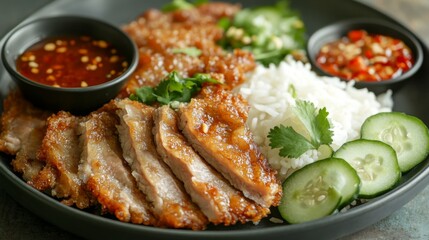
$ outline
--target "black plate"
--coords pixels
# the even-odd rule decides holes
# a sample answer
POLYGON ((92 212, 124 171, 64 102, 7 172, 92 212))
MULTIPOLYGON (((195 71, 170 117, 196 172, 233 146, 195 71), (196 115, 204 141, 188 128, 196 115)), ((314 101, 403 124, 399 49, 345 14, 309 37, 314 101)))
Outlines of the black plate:
MULTIPOLYGON (((211 227, 207 230, 198 232, 187 230, 163 229, 129 224, 106 218, 97 216, 63 205, 57 201, 31 188, 12 172, 9 163, 12 158, 0 154, 0 184, 15 200, 42 218, 53 224, 82 237, 93 239, 218 239, 257 239, 270 238, 293 239, 333 239, 348 235, 371 225, 394 212, 417 195, 429 183, 429 158, 402 177, 402 181, 395 189, 367 203, 352 209, 346 212, 303 224, 291 225, 273 224, 266 218, 258 225, 249 224, 230 227, 211 227)), ((114 24, 120 25, 129 22, 149 7, 159 7, 171 0, 159 0, 155 3, 139 0, 89 0, 83 1, 63 0, 54 2, 31 16, 27 21, 38 17, 65 14, 72 14, 89 16, 106 20, 114 24)), ((304 0, 291 0, 292 6, 300 12, 307 27, 308 35, 320 28, 333 22, 344 19, 362 17, 378 18, 397 23, 396 21, 371 8, 356 2, 339 0, 326 0, 322 1, 304 0)), ((427 47, 424 48, 425 59, 421 70, 402 88, 394 93, 395 111, 400 111, 417 116, 429 125, 429 106, 423 104, 429 102, 429 94, 426 93, 429 88, 429 59, 427 47)), ((12 84, 9 76, 0 67, 0 95, 4 98, 12 84)), ((243 1, 245 7, 259 5, 260 1, 243 1)), ((272 4, 276 0, 266 0, 263 4, 272 4)), ((273 215, 278 217, 278 212, 273 208, 273 215)))

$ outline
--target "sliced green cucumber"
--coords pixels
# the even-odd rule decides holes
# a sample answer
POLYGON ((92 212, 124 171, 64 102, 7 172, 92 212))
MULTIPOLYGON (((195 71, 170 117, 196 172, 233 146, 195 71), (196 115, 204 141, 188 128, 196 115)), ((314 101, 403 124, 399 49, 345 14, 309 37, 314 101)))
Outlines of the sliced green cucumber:
POLYGON ((280 213, 283 218, 290 223, 300 223, 310 221, 330 215, 345 203, 350 201, 356 197, 359 190, 360 180, 355 170, 343 159, 329 158, 314 162, 298 170, 289 176, 283 183, 283 196, 280 203, 279 208, 280 213))
POLYGON ((367 118, 363 124, 361 130, 361 137, 364 139, 378 140, 386 143, 393 147, 397 154, 399 165, 402 172, 406 172, 424 160, 429 155, 429 132, 428 128, 421 120, 416 117, 397 112, 387 112, 385 113, 380 113, 367 118))
POLYGON ((395 151, 392 147, 380 141, 360 139, 345 143, 332 156, 346 160, 351 166, 355 168, 361 180, 361 186, 359 194, 359 197, 364 198, 371 198, 379 195, 389 190, 394 187, 401 177, 401 172, 398 163, 395 151))

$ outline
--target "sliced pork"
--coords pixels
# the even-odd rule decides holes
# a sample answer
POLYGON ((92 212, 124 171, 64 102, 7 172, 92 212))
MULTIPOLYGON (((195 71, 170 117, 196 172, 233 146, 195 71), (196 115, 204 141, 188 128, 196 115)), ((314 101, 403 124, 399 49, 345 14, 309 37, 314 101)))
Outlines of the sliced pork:
POLYGON ((139 66, 115 100, 87 116, 77 117, 65 112, 51 113, 34 107, 22 97, 19 92, 12 91, 4 102, 4 110, 1 117, 0 151, 13 156, 12 167, 30 185, 57 198, 65 204, 83 209, 98 203, 103 213, 110 213, 121 221, 167 228, 205 229, 209 223, 224 225, 232 225, 238 222, 258 221, 269 213, 269 207, 277 205, 281 194, 281 188, 266 160, 258 150, 245 124, 248 106, 240 98, 217 88, 206 87, 198 99, 194 99, 189 105, 180 109, 180 115, 167 107, 154 108, 126 99, 138 88, 144 86, 156 86, 168 74, 174 71, 187 78, 199 73, 206 73, 221 82, 224 89, 230 90, 244 81, 246 74, 256 67, 253 53, 243 50, 226 51, 217 43, 224 37, 225 31, 218 25, 219 19, 232 18, 241 8, 239 4, 215 3, 200 4, 194 8, 168 12, 152 9, 145 12, 134 21, 123 27, 137 45, 139 50, 139 66), (189 49, 194 50, 195 54, 189 54, 189 49))
POLYGON ((203 158, 207 161, 227 179, 233 186, 242 191, 245 196, 265 207, 278 204, 281 196, 281 186, 275 176, 275 171, 271 169, 267 160, 261 153, 257 146, 254 142, 250 131, 246 126, 247 115, 248 107, 246 102, 239 95, 235 95, 219 86, 213 86, 204 88, 199 98, 192 99, 190 103, 180 108, 180 117, 181 121, 180 126, 187 139, 203 158))
POLYGON ((121 120, 120 126, 118 126, 122 147, 124 150, 124 157, 130 165, 133 171, 133 175, 137 180, 139 188, 146 194, 148 200, 153 206, 152 211, 157 218, 160 225, 175 228, 190 228, 195 230, 206 228, 207 220, 199 208, 191 201, 182 184, 171 171, 167 165, 163 162, 157 152, 152 133, 154 108, 142 104, 138 102, 126 99, 115 103, 118 109, 117 112, 121 120))
POLYGON ((178 117, 175 111, 166 105, 157 109, 154 116, 155 124, 154 132, 157 149, 163 159, 170 167, 174 173, 184 184, 187 191, 212 223, 217 224, 232 225, 239 221, 240 222, 252 221, 257 222, 269 212, 269 208, 264 208, 260 206, 252 201, 245 198, 242 193, 233 188, 222 176, 207 164, 193 149, 185 139, 178 128, 178 117))
POLYGON ((96 200, 86 190, 84 185, 78 175, 78 169, 82 148, 79 143, 79 125, 83 118, 74 116, 67 112, 60 111, 60 112, 49 117, 47 121, 47 127, 46 134, 43 140, 41 148, 39 152, 39 158, 45 161, 46 165, 42 171, 35 177, 31 183, 36 189, 49 191, 51 195, 61 199, 64 204, 69 205, 74 205, 81 209, 86 208, 94 204, 96 200))
POLYGON ((81 124, 81 139, 83 148, 81 162, 79 169, 81 179, 86 183, 89 190, 96 198, 103 208, 114 215, 121 221, 149 225, 154 225, 156 222, 149 210, 149 206, 144 195, 138 188, 135 180, 131 174, 130 170, 122 156, 122 151, 117 134, 116 125, 119 123, 116 115, 107 111, 99 111, 90 115, 88 120, 81 124))
POLYGON ((0 152, 1 151, 16 157, 11 161, 14 171, 22 174, 23 179, 26 181, 32 181, 35 176, 41 171, 45 164, 45 163, 37 158, 37 153, 40 146, 46 130, 46 120, 51 113, 47 111, 41 110, 35 107, 30 103, 24 99, 20 92, 16 91, 11 91, 4 101, 3 107, 4 107, 1 119, 0 152))
POLYGON ((254 69, 256 65, 252 54, 248 51, 238 49, 230 53, 224 50, 217 42, 222 39, 224 32, 218 25, 219 20, 223 18, 231 18, 240 10, 240 6, 236 4, 214 2, 201 5, 195 8, 176 11, 166 13, 155 9, 148 10, 134 21, 126 25, 124 29, 136 43, 139 49, 139 64, 137 69, 126 85, 121 95, 125 97, 134 92, 136 88, 144 86, 156 86, 170 72, 174 70, 178 71, 180 75, 185 77, 192 76, 197 73, 206 73, 214 75, 217 80, 225 82, 225 86, 233 87, 243 82, 246 73, 254 69), (201 50, 201 54, 193 55, 180 52, 188 48, 201 50))

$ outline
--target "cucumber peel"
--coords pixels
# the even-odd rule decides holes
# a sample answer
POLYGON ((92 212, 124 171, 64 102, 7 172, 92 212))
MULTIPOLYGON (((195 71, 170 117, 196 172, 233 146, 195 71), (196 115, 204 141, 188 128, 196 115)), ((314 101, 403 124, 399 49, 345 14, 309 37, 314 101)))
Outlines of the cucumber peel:
POLYGON ((429 132, 428 128, 421 120, 416 117, 397 112, 382 112, 374 115, 366 119, 361 128, 361 137, 364 139, 378 140, 390 145, 396 151, 400 168, 402 172, 406 172, 427 158, 429 151, 429 132))
POLYGON ((345 160, 336 158, 329 158, 317 161, 302 168, 291 174, 283 183, 283 196, 280 203, 279 208, 280 213, 283 218, 290 223, 300 223, 309 221, 324 217, 333 213, 338 209, 355 199, 359 190, 360 184, 360 180, 356 172, 345 160))
POLYGON ((357 172, 361 180, 361 186, 359 194, 359 198, 372 198, 381 195, 394 187, 399 181, 401 177, 401 173, 395 152, 392 147, 380 141, 360 139, 352 141, 346 143, 335 152, 333 156, 346 160, 357 172))

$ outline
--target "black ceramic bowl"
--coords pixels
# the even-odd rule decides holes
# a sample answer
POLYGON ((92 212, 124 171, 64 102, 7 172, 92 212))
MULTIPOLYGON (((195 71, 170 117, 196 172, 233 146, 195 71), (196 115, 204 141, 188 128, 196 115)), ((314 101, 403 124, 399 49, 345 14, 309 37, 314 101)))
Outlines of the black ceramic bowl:
MULTIPOLYGON (((333 76, 320 68, 316 62, 316 57, 320 49, 326 44, 339 39, 344 36, 346 36, 348 31, 353 30, 365 30, 370 34, 379 34, 389 36, 403 41, 412 51, 415 62, 411 69, 399 76, 391 79, 377 82, 356 81, 354 85, 358 88, 367 88, 377 94, 385 91, 388 89, 394 89, 400 87, 402 83, 416 73, 423 63, 423 50, 421 45, 414 35, 400 26, 392 23, 381 20, 369 19, 351 19, 334 23, 320 29, 310 36, 307 45, 307 53, 314 70, 320 74, 324 75, 333 76)), ((341 79, 345 81, 349 81, 351 80, 341 79)))
POLYGON ((64 110, 76 113, 86 113, 95 109, 101 106, 117 95, 130 75, 135 69, 138 63, 138 52, 135 43, 130 39, 128 35, 118 28, 105 22, 90 18, 73 16, 56 16, 58 17, 41 18, 21 26, 14 30, 5 41, 2 51, 2 59, 6 69, 26 98, 37 106, 51 110, 64 110), (42 40, 50 37, 73 36, 83 36, 81 35, 89 36, 95 39, 102 39, 111 43, 125 58, 129 65, 126 71, 116 78, 101 84, 87 87, 69 88, 55 87, 38 83, 27 78, 18 72, 16 66, 16 60, 24 51, 34 44, 42 40))

